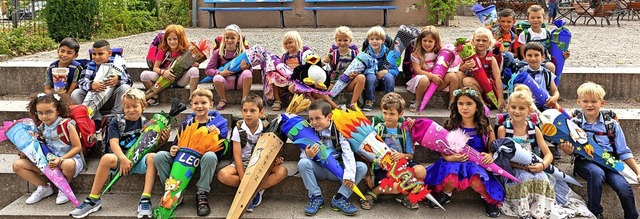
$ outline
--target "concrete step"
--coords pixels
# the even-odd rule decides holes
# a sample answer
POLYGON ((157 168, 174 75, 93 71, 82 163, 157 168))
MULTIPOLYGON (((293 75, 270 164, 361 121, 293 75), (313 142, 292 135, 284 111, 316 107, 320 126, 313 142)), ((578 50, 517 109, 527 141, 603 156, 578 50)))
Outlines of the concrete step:
MULTIPOLYGON (((640 83, 640 69, 636 68, 584 68, 580 67, 574 68, 568 67, 564 69, 562 77, 562 86, 558 87, 563 98, 574 99, 577 97, 575 92, 578 86, 586 81, 592 81, 604 86, 608 93, 608 99, 628 100, 638 98, 637 94, 640 93, 640 88, 634 85, 640 83)), ((0 88, 0 94, 27 94, 41 92, 44 81, 44 72, 51 62, 15 61, 0 63, 0 78, 15 78, 15 83, 8 83, 0 88), (36 86, 24 86, 27 84, 32 84, 36 86)), ((134 81, 140 81, 140 73, 148 68, 146 63, 139 63, 136 62, 127 64, 127 68, 134 81)), ((253 76, 255 84, 261 84, 261 79, 260 70, 255 70, 253 76)), ((201 78, 205 76, 204 74, 205 64, 201 64, 200 68, 201 78)), ((402 86, 405 83, 397 82, 396 85, 402 86)))

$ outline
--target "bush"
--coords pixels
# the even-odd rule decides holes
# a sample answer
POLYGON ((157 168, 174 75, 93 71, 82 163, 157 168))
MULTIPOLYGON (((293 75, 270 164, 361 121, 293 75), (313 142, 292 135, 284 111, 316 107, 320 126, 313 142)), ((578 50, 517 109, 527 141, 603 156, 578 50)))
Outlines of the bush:
POLYGON ((0 54, 6 54, 12 57, 31 54, 35 52, 46 51, 56 49, 57 43, 52 39, 46 36, 46 34, 39 34, 28 31, 26 27, 19 27, 0 32, 0 54))
POLYGON ((454 16, 456 12, 458 6, 469 6, 473 4, 476 0, 422 0, 414 4, 414 6, 423 6, 428 8, 428 23, 433 24, 439 24, 443 25, 448 26, 449 22, 454 16))
POLYGON ((74 37, 80 39, 91 39, 96 33, 95 23, 98 16, 99 7, 98 0, 77 0, 72 3, 66 0, 48 0, 44 12, 45 17, 49 34, 52 39, 59 41, 66 37, 74 37))
POLYGON ((158 13, 159 20, 162 27, 166 26, 170 24, 176 24, 181 25, 186 27, 191 26, 191 18, 189 14, 190 6, 190 0, 161 0, 158 7, 160 13, 158 13))
POLYGON ((131 35, 155 30, 160 27, 157 17, 154 17, 155 11, 149 11, 150 0, 100 0, 100 12, 98 26, 98 38, 110 38, 131 35))

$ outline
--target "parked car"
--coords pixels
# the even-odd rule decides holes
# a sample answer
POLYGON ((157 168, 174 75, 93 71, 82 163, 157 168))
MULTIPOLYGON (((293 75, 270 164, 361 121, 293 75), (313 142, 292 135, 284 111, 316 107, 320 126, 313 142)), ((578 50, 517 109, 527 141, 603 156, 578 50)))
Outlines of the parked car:
MULTIPOLYGON (((45 8, 46 1, 36 1, 26 5, 24 8, 19 8, 18 10, 19 20, 28 20, 32 19, 34 14, 39 12, 40 11, 45 8), (33 13, 32 10, 36 10, 33 13)), ((11 19, 13 14, 13 10, 9 10, 9 13, 7 13, 7 19, 11 19)))

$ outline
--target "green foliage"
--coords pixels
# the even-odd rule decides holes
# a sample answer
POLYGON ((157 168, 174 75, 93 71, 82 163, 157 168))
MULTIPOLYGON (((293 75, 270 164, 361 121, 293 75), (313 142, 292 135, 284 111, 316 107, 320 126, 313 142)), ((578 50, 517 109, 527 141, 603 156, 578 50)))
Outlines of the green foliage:
POLYGON ((159 27, 158 20, 154 15, 156 11, 149 11, 149 0, 100 0, 99 6, 100 12, 98 19, 98 38, 111 38, 147 32, 155 30, 159 27))
POLYGON ((456 9, 460 6, 469 6, 473 4, 476 0, 422 0, 417 3, 413 4, 416 6, 425 6, 428 10, 428 22, 432 24, 440 24, 448 26, 448 21, 452 19, 456 13, 456 9))
POLYGON ((94 25, 98 14, 98 0, 77 0, 72 3, 66 0, 48 0, 44 12, 48 31, 49 29, 49 36, 56 41, 60 41, 66 37, 74 37, 80 39, 90 39, 96 34, 96 29, 94 25))
POLYGON ((46 36, 46 33, 39 34, 35 32, 29 31, 32 27, 19 27, 0 32, 0 54, 6 54, 11 57, 31 54, 37 52, 51 50, 55 49, 57 46, 56 42, 52 39, 46 36))
POLYGON ((160 13, 158 15, 160 23, 163 27, 170 24, 176 24, 181 25, 186 27, 190 26, 191 20, 189 13, 190 7, 190 0, 163 0, 159 2, 159 9, 160 13))

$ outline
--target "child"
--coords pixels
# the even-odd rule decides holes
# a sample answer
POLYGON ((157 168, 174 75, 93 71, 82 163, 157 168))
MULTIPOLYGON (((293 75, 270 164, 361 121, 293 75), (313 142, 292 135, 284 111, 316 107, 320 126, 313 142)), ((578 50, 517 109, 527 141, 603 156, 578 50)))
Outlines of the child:
POLYGON ((552 24, 552 23, 556 18, 558 11, 558 0, 549 0, 547 5, 548 7, 549 12, 548 13, 548 24, 552 24))
POLYGON ((544 67, 541 63, 544 58, 544 48, 541 43, 535 42, 531 42, 524 45, 523 52, 525 55, 525 61, 529 64, 523 67, 520 71, 522 73, 528 73, 540 87, 544 89, 548 93, 549 97, 546 101, 545 106, 535 106, 539 109, 543 110, 549 108, 554 108, 560 96, 559 91, 556 86, 554 82, 556 76, 548 69, 544 67))
MULTIPOLYGON (((412 161, 414 150, 414 146, 410 132, 401 128, 402 124, 404 120, 403 113, 405 106, 405 102, 399 94, 394 92, 383 95, 381 102, 382 115, 371 118, 377 132, 388 146, 394 151, 391 157, 396 163, 401 157, 406 157, 409 162, 409 166, 414 168, 415 177, 422 182, 426 175, 425 167, 417 163, 412 161)), ((379 187, 379 183, 382 179, 387 178, 387 172, 376 165, 371 177, 368 171, 365 181, 372 190, 366 192, 365 196, 366 200, 361 200, 361 208, 367 210, 371 209, 378 195, 383 194, 398 194, 401 192, 397 190, 395 184, 393 190, 384 190, 379 187)), ((419 209, 418 203, 412 204, 407 197, 403 197, 402 195, 398 195, 396 200, 408 208, 413 209, 419 209)))
MULTIPOLYGON (((67 124, 68 134, 71 144, 67 144, 58 137, 58 126, 67 119, 69 115, 68 100, 63 96, 56 94, 41 94, 30 101, 28 108, 35 122, 42 123, 38 128, 44 141, 49 149, 56 157, 49 160, 49 164, 47 168, 53 168, 60 167, 64 176, 69 184, 83 169, 84 163, 82 162, 81 151, 81 145, 78 133, 75 127, 75 122, 71 119, 67 124)), ((26 204, 34 204, 40 201, 40 200, 53 194, 53 190, 50 184, 44 181, 40 176, 42 173, 24 154, 20 153, 20 158, 13 163, 13 170, 18 176, 39 187, 25 200, 26 204)), ((59 190, 56 200, 56 204, 60 205, 68 202, 70 199, 59 190)))
MULTIPOLYGON (((309 54, 313 52, 306 46, 304 46, 300 35, 297 31, 289 31, 283 35, 282 42, 282 47, 285 52, 281 57, 282 62, 283 62, 293 70, 297 67, 304 64, 305 62, 304 58, 306 54, 309 54)), ((277 111, 281 110, 282 105, 281 94, 282 90, 274 85, 272 87, 275 100, 272 105, 272 110, 277 111)), ((293 93, 293 87, 289 85, 289 92, 293 93)))
MULTIPOLYGON (((330 73, 331 79, 330 77, 331 84, 327 90, 331 90, 333 86, 351 63, 358 53, 357 49, 351 49, 350 46, 353 38, 353 34, 349 27, 341 26, 336 29, 334 35, 335 42, 338 48, 336 49, 332 49, 322 60, 323 63, 328 63, 331 69, 330 73)), ((356 72, 351 72, 349 77, 353 78, 346 88, 346 92, 353 92, 351 99, 347 107, 352 110, 363 92, 365 81, 365 76, 356 72)), ((325 99, 332 105, 337 105, 329 98, 325 99)))
MULTIPOLYGON (((210 207, 208 201, 208 195, 210 191, 210 185, 219 160, 215 152, 206 152, 202 157, 200 161, 200 177, 196 185, 197 189, 196 197, 197 205, 197 216, 205 216, 210 214, 210 207)), ((197 122, 199 127, 206 126, 210 118, 208 117, 211 107, 213 107, 213 95, 210 90, 202 88, 198 88, 190 95, 191 107, 196 117, 189 117, 188 120, 183 123, 182 128, 183 128, 192 123, 197 122)), ((169 151, 161 151, 157 153, 154 160, 154 164, 160 178, 160 182, 165 182, 169 176, 174 159, 179 149, 177 139, 177 137, 169 151)), ((217 128, 214 126, 208 126, 209 132, 217 128)))
MULTIPOLYGON (((505 192, 503 188, 495 177, 485 169, 474 163, 468 161, 468 155, 458 154, 449 155, 441 154, 441 158, 431 166, 427 168, 427 175, 425 178, 425 184, 435 187, 435 191, 440 193, 435 197, 440 204, 444 204, 450 201, 454 189, 461 191, 470 186, 475 191, 479 193, 483 199, 487 216, 495 218, 499 216, 500 212, 497 206, 503 201, 505 192)), ((455 98, 451 108, 452 112, 449 120, 446 121, 444 127, 448 130, 461 129, 471 137, 467 144, 482 154, 482 162, 486 164, 493 162, 493 153, 488 151, 489 146, 494 141, 494 135, 488 119, 483 109, 484 107, 478 92, 468 87, 464 87, 454 91, 455 98)), ((435 208, 434 204, 427 202, 430 207, 435 208)))
MULTIPOLYGON (((105 81, 94 81, 96 71, 99 69, 100 65, 107 63, 112 63, 115 57, 111 57, 112 54, 109 42, 105 40, 97 40, 92 47, 93 49, 91 55, 92 59, 89 63, 87 68, 82 71, 78 84, 80 88, 73 91, 71 98, 74 104, 82 104, 86 96, 89 91, 103 91, 109 87, 115 87, 115 88, 111 97, 104 97, 109 99, 107 103, 103 107, 112 103, 111 113, 116 114, 123 114, 122 97, 131 87, 133 83, 132 82, 130 76, 126 71, 118 77, 113 77, 105 81)), ((99 112, 89 112, 93 114, 93 119, 101 118, 99 112)), ((122 69, 126 70, 126 66, 122 65, 122 69)))
MULTIPOLYGON (((574 118, 573 121, 587 133, 589 138, 595 138, 596 142, 606 151, 612 154, 624 162, 639 176, 637 180, 640 180, 640 169, 634 160, 633 154, 628 146, 626 142, 625 135, 619 123, 615 120, 605 121, 601 108, 605 103, 604 98, 606 93, 602 86, 592 82, 588 82, 581 85, 577 90, 578 97, 577 102, 583 110, 583 114, 582 118, 574 118), (606 122, 612 122, 615 133, 612 143, 608 136, 596 133, 607 133, 606 122)), ((617 172, 602 167, 584 158, 577 156, 575 160, 575 172, 587 181, 588 207, 591 212, 601 218, 604 210, 601 205, 601 198, 603 191, 603 183, 608 183, 618 195, 624 212, 624 218, 638 218, 638 213, 636 208, 634 195, 631 187, 624 177, 617 172)), ((567 154, 572 154, 575 148, 568 142, 561 144, 561 149, 567 154)))
MULTIPOLYGON (((153 69, 151 72, 147 70, 142 72, 140 77, 142 82, 146 89, 150 89, 158 79, 161 76, 174 81, 174 86, 183 87, 190 85, 190 96, 197 87, 199 76, 199 71, 198 67, 199 63, 194 63, 192 67, 187 70, 181 78, 175 78, 173 71, 169 67, 174 60, 189 48, 191 44, 188 40, 184 28, 180 25, 170 25, 165 28, 165 33, 159 46, 159 50, 155 58, 153 69)), ((147 103, 151 106, 159 104, 157 93, 156 95, 148 98, 147 103)))
MULTIPOLYGON (((140 135, 142 130, 144 117, 143 118, 142 113, 146 107, 145 95, 141 90, 133 88, 129 90, 121 97, 123 103, 125 126, 120 128, 118 119, 113 119, 109 125, 107 137, 109 140, 109 147, 113 153, 109 153, 102 156, 94 178, 92 187, 89 195, 80 206, 70 212, 70 216, 77 218, 83 218, 92 213, 101 209, 101 204, 100 194, 102 189, 110 174, 114 174, 118 171, 125 176, 129 174, 145 174, 144 188, 139 201, 138 210, 138 218, 146 217, 152 217, 151 202, 151 194, 155 180, 156 172, 154 161, 155 153, 147 153, 136 165, 132 164, 125 154, 129 148, 125 148, 131 141, 135 141, 140 135)), ((162 130, 159 146, 169 137, 169 129, 162 130)))
POLYGON ((503 59, 503 69, 508 68, 515 58, 514 54, 519 54, 514 51, 519 51, 515 33, 512 29, 516 21, 515 16, 515 12, 511 9, 502 9, 498 14, 498 21, 500 25, 500 35, 497 40, 502 43, 502 44, 505 49, 502 53, 503 59))
POLYGON ((385 93, 393 92, 395 87, 395 81, 399 72, 396 66, 392 64, 387 60, 387 56, 394 48, 388 48, 384 43, 386 36, 386 34, 383 28, 379 26, 376 26, 369 29, 367 33, 367 40, 370 45, 366 48, 362 48, 364 53, 365 52, 370 55, 378 61, 378 72, 375 74, 370 74, 366 75, 365 90, 364 94, 365 96, 365 104, 362 110, 366 112, 373 109, 375 98, 374 93, 376 89, 381 90, 384 88, 385 93))
POLYGON ((62 40, 57 51, 58 58, 59 59, 50 64, 46 71, 44 87, 44 93, 52 93, 54 90, 54 80, 52 72, 53 68, 68 68, 69 72, 66 79, 66 87, 62 90, 58 92, 64 93, 70 96, 74 90, 78 87, 78 80, 79 76, 83 69, 82 64, 74 60, 74 59, 78 57, 78 54, 80 46, 77 40, 74 38, 67 37, 62 40))
MULTIPOLYGON (((218 180, 222 183, 229 186, 238 187, 250 158, 255 147, 259 136, 267 127, 263 127, 263 123, 260 118, 264 113, 262 98, 254 94, 251 94, 242 99, 241 103, 242 107, 242 123, 240 127, 246 134, 246 139, 242 139, 239 128, 235 127, 232 132, 231 139, 233 143, 233 162, 219 171, 218 180), (246 145, 241 145, 241 141, 246 141, 246 145)), ((281 165, 284 161, 282 157, 278 157, 275 161, 275 165, 267 176, 263 185, 259 188, 259 192, 246 209, 247 212, 253 212, 253 209, 261 203, 264 190, 274 186, 283 180, 287 175, 287 169, 281 165)))
MULTIPOLYGON (((363 162, 355 161, 354 154, 347 140, 336 129, 332 121, 331 107, 325 100, 314 100, 309 107, 309 122, 319 136, 327 147, 333 147, 336 153, 332 154, 342 165, 344 169, 344 173, 341 186, 337 194, 331 199, 331 208, 336 211, 340 211, 343 215, 355 215, 357 211, 356 207, 349 203, 348 199, 353 192, 351 188, 357 185, 362 179, 367 171, 367 166, 363 162)), ((305 209, 305 215, 310 216, 315 215, 324 205, 324 199, 317 180, 328 179, 334 181, 340 180, 320 164, 312 160, 314 156, 320 151, 318 144, 313 145, 307 145, 306 149, 302 151, 298 165, 301 177, 308 192, 309 202, 305 209)))
MULTIPOLYGON (((537 5, 533 5, 528 8, 527 13, 527 19, 530 23, 531 27, 521 33, 518 38, 519 45, 524 45, 530 42, 539 42, 543 45, 545 58, 545 63, 543 63, 550 71, 555 73, 556 66, 551 62, 550 63, 551 58, 549 54, 551 34, 548 30, 542 28, 542 24, 544 21, 544 10, 541 6, 537 5)), ((524 48, 520 46, 519 52, 521 57, 526 58, 524 48)), ((566 60, 570 55, 570 51, 564 51, 563 55, 566 60)))
POLYGON ((415 50, 411 55, 411 63, 413 66, 413 77, 407 83, 407 90, 410 92, 415 94, 415 102, 410 105, 409 110, 411 112, 415 112, 419 109, 427 88, 430 86, 430 82, 434 82, 438 85, 437 90, 441 91, 448 87, 450 95, 448 107, 450 106, 454 99, 453 90, 458 89, 459 82, 460 80, 456 74, 450 74, 448 73, 443 77, 433 74, 432 71, 439 51, 442 47, 442 43, 440 35, 436 28, 433 26, 424 27, 416 40, 415 50))
POLYGON ((215 109, 219 111, 224 109, 227 104, 226 90, 237 89, 238 87, 242 87, 242 97, 244 98, 249 94, 253 80, 252 77, 252 72, 250 64, 243 61, 241 65, 242 72, 231 72, 226 69, 219 71, 218 68, 225 65, 229 61, 236 57, 246 50, 241 41, 242 37, 240 29, 237 25, 231 24, 226 27, 223 33, 223 38, 220 48, 212 52, 211 58, 206 68, 206 75, 213 76, 213 82, 216 93, 220 96, 220 100, 215 109))
MULTIPOLYGON (((491 31, 485 28, 477 28, 474 32, 473 37, 471 42, 475 49, 481 64, 485 71, 490 83, 495 90, 495 94, 498 101, 498 110, 501 111, 504 107, 504 99, 502 86, 494 86, 497 85, 502 85, 501 74, 498 64, 491 51, 495 43, 495 39, 492 34, 491 31)), ((463 73, 458 76, 462 78, 462 86, 470 87, 480 92, 491 92, 483 90, 477 80, 473 77, 468 77, 463 73)), ((464 72, 476 66, 475 60, 468 60, 460 66, 460 71, 464 72)))
POLYGON ((508 109, 510 120, 498 128, 497 133, 498 138, 509 137, 526 149, 535 153, 544 159, 541 163, 536 163, 526 166, 512 163, 515 177, 522 181, 522 183, 510 181, 505 184, 506 196, 501 209, 502 212, 509 216, 521 218, 549 218, 555 205, 555 193, 546 174, 542 171, 549 166, 553 160, 553 156, 549 148, 545 142, 541 131, 531 122, 527 120, 527 116, 533 113, 532 105, 533 99, 529 90, 526 86, 520 86, 509 96, 508 109))

